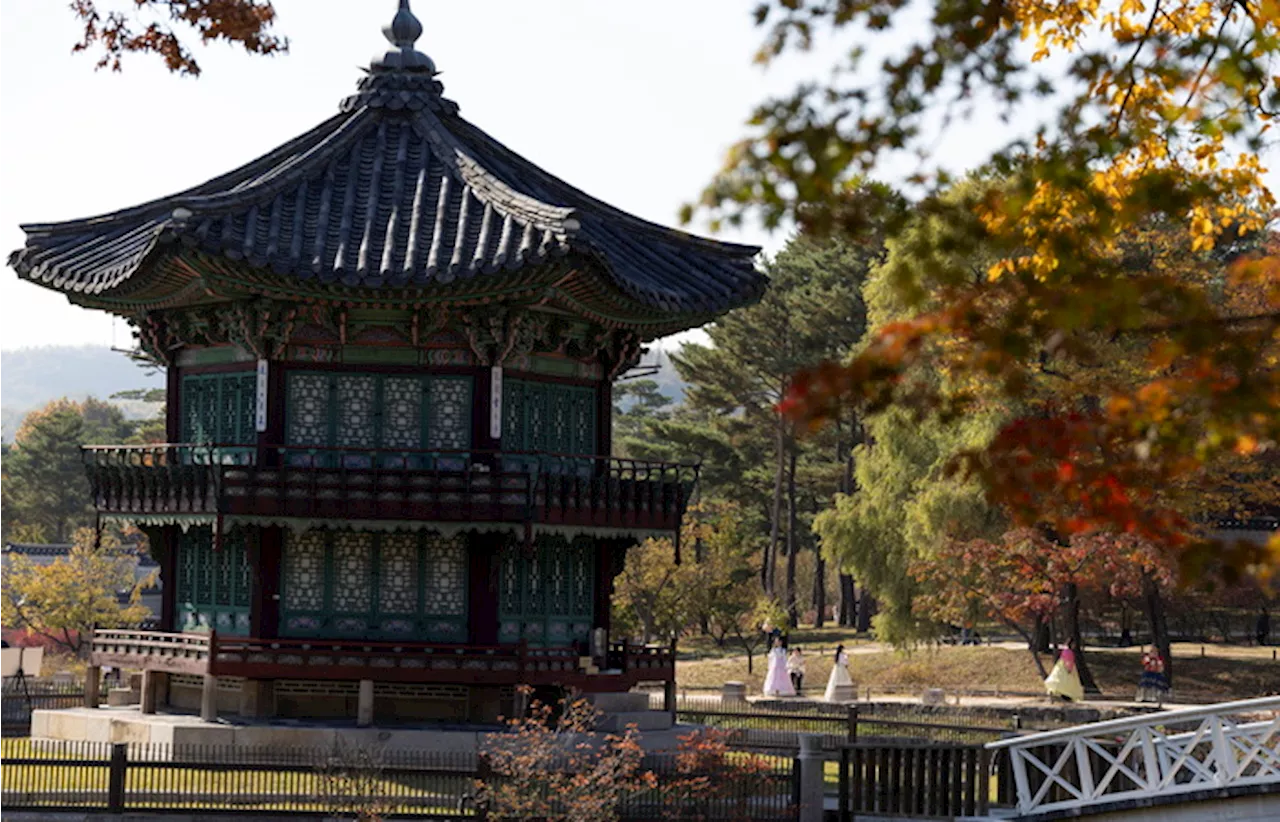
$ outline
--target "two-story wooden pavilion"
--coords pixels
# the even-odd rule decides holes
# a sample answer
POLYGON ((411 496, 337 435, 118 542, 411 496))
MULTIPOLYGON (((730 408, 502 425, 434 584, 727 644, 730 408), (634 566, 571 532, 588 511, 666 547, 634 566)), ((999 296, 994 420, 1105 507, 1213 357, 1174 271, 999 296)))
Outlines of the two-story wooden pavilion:
POLYGON ((85 449, 94 502, 102 518, 132 521, 146 530, 165 581, 161 632, 99 632, 93 662, 147 669, 144 711, 167 700, 258 715, 324 716, 362 714, 488 718, 499 713, 517 683, 619 692, 641 681, 673 681, 673 662, 667 652, 608 641, 610 594, 628 546, 647 535, 676 533, 697 473, 696 467, 610 458, 611 382, 635 364, 646 341, 700 324, 758 297, 767 282, 752 263, 758 249, 711 241, 652 224, 598 201, 532 164, 459 116, 458 105, 445 98, 432 60, 414 47, 423 29, 405 0, 385 33, 391 44, 332 118, 241 168, 170 197, 90 219, 24 226, 28 242, 9 259, 22 278, 65 293, 73 303, 123 316, 135 327, 140 349, 168 370, 168 445, 85 449))

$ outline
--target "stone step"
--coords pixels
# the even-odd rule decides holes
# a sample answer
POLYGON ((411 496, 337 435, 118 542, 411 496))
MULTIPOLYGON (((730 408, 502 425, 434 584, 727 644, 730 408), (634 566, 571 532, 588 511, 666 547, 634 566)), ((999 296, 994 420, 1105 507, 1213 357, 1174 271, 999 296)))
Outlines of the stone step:
POLYGON ((632 712, 647 711, 649 707, 649 696, 647 692, 602 692, 598 693, 584 694, 583 698, 599 710, 607 714, 619 712, 632 712))

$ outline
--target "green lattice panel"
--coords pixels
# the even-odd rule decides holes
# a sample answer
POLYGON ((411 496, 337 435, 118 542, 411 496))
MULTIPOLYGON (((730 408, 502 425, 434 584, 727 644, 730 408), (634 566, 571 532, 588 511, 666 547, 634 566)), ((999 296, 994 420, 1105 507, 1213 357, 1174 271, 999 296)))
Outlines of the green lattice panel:
MULTIPOLYGON (((505 380, 504 385, 504 424, 502 441, 504 450, 540 453, 555 455, 593 455, 596 449, 596 393, 594 388, 523 380, 505 380)), ((591 460, 566 460, 550 458, 508 458, 508 468, 535 464, 545 471, 568 472, 590 472, 591 460)))
MULTIPOLYGON (((297 447, 327 447, 353 449, 344 458, 349 467, 369 467, 370 455, 358 453, 367 449, 417 451, 434 449, 464 451, 470 447, 472 408, 472 385, 470 377, 413 376, 335 373, 292 372, 286 380, 286 444, 297 447)), ((435 460, 418 455, 383 454, 382 462, 391 467, 435 467, 435 460)), ((295 452, 292 462, 306 464, 314 461, 309 455, 295 452)), ((320 454, 313 459, 320 464, 332 464, 333 456, 320 454)), ((466 460, 451 456, 449 465, 461 468, 466 460)))
POLYGON ((523 638, 533 645, 563 646, 587 641, 593 620, 594 604, 594 544, 589 537, 580 537, 571 542, 560 536, 545 535, 538 537, 533 553, 528 554, 514 541, 503 550, 500 559, 499 614, 499 641, 518 642, 523 638))
POLYGON ((447 642, 465 642, 467 637, 467 555, 464 536, 444 538, 433 534, 314 530, 287 536, 282 574, 282 602, 281 629, 282 635, 372 639, 407 639, 447 642))
POLYGON ((215 551, 212 530, 208 527, 197 527, 183 533, 179 541, 177 565, 177 620, 182 631, 207 631, 215 629, 219 632, 234 635, 248 635, 250 627, 250 604, 252 593, 252 574, 247 543, 249 533, 236 527, 223 535, 221 549, 215 551))

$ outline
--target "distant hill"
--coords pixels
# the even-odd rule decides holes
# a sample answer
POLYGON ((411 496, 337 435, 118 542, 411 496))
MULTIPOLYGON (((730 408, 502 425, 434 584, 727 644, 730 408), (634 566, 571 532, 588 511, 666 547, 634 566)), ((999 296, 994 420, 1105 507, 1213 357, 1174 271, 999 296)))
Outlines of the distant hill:
MULTIPOLYGON (((91 396, 106 400, 115 392, 143 388, 164 388, 164 374, 154 369, 143 369, 123 354, 99 346, 50 346, 0 351, 0 421, 3 425, 3 441, 10 442, 24 414, 62 396, 79 401, 91 396)), ((157 412, 158 404, 135 401, 118 401, 127 416, 134 418, 148 417, 157 412)))

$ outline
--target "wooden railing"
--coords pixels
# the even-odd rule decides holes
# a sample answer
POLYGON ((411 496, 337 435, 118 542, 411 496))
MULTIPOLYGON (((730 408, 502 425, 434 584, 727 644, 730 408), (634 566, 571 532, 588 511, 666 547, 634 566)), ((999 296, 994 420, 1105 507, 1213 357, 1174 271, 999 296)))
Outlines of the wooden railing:
POLYGON ((91 647, 91 661, 95 666, 110 665, 123 668, 140 668, 177 673, 201 674, 209 670, 215 635, 134 630, 98 629, 94 631, 91 647))
POLYGON ((257 449, 234 445, 169 444, 141 446, 88 446, 82 450, 95 506, 103 512, 138 514, 218 514, 347 519, 403 519, 433 521, 495 521, 666 530, 677 529, 698 477, 699 466, 595 456, 516 452, 310 448, 279 446, 257 449))
POLYGON ((1280 696, 1163 712, 1101 722, 992 743, 987 747, 1009 754, 1017 792, 1017 809, 1021 815, 1059 811, 1073 814, 1124 801, 1151 802, 1206 790, 1280 790, 1280 696))
POLYGON ((97 630, 93 638, 92 664, 196 674, 243 677, 250 679, 368 680, 394 682, 503 685, 507 684, 558 685, 588 690, 605 684, 605 690, 625 690, 638 682, 670 680, 674 677, 674 662, 668 649, 624 646, 621 674, 590 675, 582 670, 578 650, 568 647, 535 647, 524 643, 513 645, 438 644, 291 638, 269 639, 234 637, 215 634, 185 634, 154 631, 97 630))

